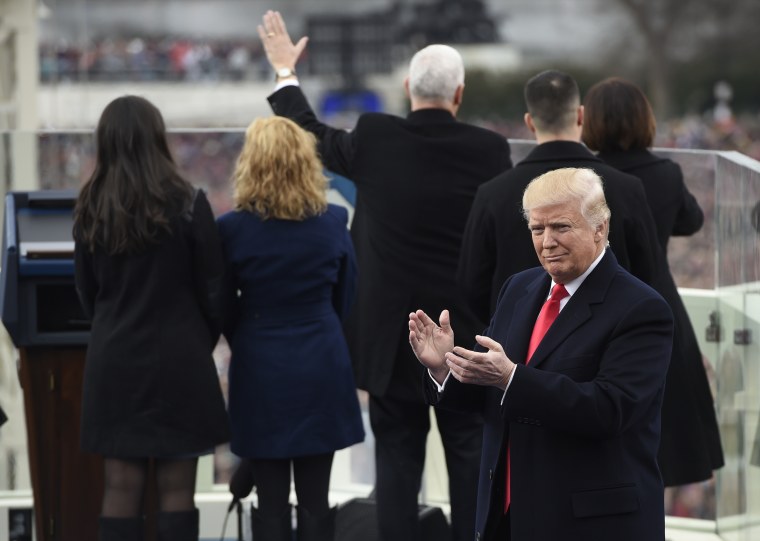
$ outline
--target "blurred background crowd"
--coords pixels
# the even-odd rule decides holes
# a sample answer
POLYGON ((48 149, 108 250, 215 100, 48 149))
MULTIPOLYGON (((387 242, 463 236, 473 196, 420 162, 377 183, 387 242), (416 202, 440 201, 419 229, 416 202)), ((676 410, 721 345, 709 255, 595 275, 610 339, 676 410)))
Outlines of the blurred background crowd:
MULTIPOLYGON (((461 114, 463 119, 483 123, 512 138, 530 138, 522 125, 522 84, 532 73, 554 67, 573 74, 583 89, 610 75, 624 76, 640 85, 652 100, 659 124, 656 146, 734 150, 759 158, 760 98, 756 92, 760 79, 750 52, 760 46, 753 24, 760 16, 760 4, 752 0, 736 0, 727 4, 718 0, 561 0, 515 1, 506 5, 490 0, 360 0, 348 6, 335 0, 308 2, 277 0, 271 2, 227 0, 213 3, 145 0, 101 3, 87 0, 46 0, 40 3, 39 77, 43 86, 58 87, 74 84, 175 82, 212 85, 222 82, 249 84, 272 81, 254 28, 259 15, 268 7, 282 11, 296 35, 310 35, 310 43, 302 70, 331 91, 380 93, 379 105, 390 100, 377 87, 377 80, 389 76, 420 46, 434 42, 457 44, 467 62, 467 96, 461 114)), ((343 107, 363 107, 344 99, 343 107)))

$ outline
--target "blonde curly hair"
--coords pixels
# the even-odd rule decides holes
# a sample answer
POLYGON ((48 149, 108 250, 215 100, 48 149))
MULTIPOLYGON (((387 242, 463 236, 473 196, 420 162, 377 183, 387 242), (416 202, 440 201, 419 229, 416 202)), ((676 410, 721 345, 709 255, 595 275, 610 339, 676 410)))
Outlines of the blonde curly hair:
POLYGON ((327 207, 326 195, 328 180, 323 171, 323 165, 318 154, 315 136, 287 118, 275 116, 255 119, 247 128, 244 146, 238 158, 233 176, 234 188, 233 197, 236 209, 252 212, 264 219, 273 218, 299 221, 323 213, 327 207))

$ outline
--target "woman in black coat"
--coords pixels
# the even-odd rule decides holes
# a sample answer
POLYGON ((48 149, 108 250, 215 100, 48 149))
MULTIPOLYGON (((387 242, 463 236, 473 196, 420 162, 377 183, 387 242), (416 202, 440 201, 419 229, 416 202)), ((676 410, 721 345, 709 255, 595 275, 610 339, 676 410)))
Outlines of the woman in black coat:
POLYGON ((82 412, 81 441, 83 450, 104 455, 105 483, 98 539, 127 541, 143 539, 142 500, 150 458, 154 459, 159 495, 158 540, 190 541, 198 539, 198 511, 193 504, 197 459, 228 439, 228 425, 224 403, 212 354, 221 330, 223 267, 221 246, 211 209, 204 193, 194 189, 178 172, 167 145, 163 120, 159 111, 143 97, 125 96, 112 101, 103 112, 96 131, 97 159, 94 173, 80 191, 75 211, 75 280, 80 299, 93 323, 85 366, 82 412))
MULTIPOLYGON (((654 114, 646 97, 636 85, 619 78, 609 78, 591 87, 584 98, 585 115, 582 136, 584 143, 602 159, 615 168, 641 178, 656 226, 663 257, 667 259, 667 246, 670 236, 691 236, 703 226, 703 213, 696 200, 687 189, 679 164, 650 152, 656 130, 654 114)), ((675 317, 674 343, 662 411, 662 436, 658 460, 666 487, 710 479, 713 470, 721 467, 724 462, 713 399, 695 334, 687 313, 671 275, 667 274, 656 289, 668 300, 675 317)))
POLYGON ((355 255, 347 227, 347 209, 326 202, 327 180, 317 153, 315 137, 285 117, 259 118, 249 126, 234 175, 236 209, 218 218, 229 277, 230 310, 224 332, 230 344, 229 405, 232 432, 231 451, 250 461, 257 489, 258 507, 252 509, 253 538, 268 541, 292 541, 290 500, 291 472, 298 502, 297 525, 299 541, 333 541, 336 511, 328 502, 330 472, 335 451, 363 441, 364 433, 352 369, 341 321, 352 302, 356 280, 355 255))

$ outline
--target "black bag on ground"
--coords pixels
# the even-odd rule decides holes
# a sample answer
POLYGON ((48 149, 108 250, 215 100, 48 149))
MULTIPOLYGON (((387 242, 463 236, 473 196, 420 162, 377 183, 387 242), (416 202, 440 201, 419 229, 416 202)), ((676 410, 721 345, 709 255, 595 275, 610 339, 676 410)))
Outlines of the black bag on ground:
MULTIPOLYGON (((335 541, 379 541, 375 504, 374 498, 354 498, 339 506, 337 516, 335 541)), ((441 508, 424 505, 419 505, 419 517, 421 541, 439 541, 451 538, 450 526, 441 508)))

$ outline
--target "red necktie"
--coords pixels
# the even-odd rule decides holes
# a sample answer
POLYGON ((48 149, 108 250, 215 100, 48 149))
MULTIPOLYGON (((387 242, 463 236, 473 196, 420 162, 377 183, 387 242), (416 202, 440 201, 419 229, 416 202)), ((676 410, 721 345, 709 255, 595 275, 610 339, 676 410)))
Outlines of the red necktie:
MULTIPOLYGON (((559 313, 561 300, 569 295, 563 284, 556 284, 552 289, 549 299, 544 303, 534 326, 530 341, 525 365, 527 365, 536 349, 551 325, 554 321, 559 313)), ((511 502, 510 471, 510 456, 509 445, 507 449, 506 478, 506 492, 504 512, 506 513, 511 502)))
POLYGON ((544 304, 539 314, 532 332, 525 364, 528 364, 539 344, 559 313, 560 305, 560 301, 569 295, 563 284, 557 284, 553 287, 550 298, 544 304))

